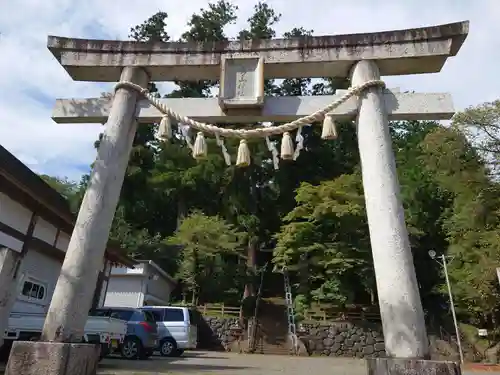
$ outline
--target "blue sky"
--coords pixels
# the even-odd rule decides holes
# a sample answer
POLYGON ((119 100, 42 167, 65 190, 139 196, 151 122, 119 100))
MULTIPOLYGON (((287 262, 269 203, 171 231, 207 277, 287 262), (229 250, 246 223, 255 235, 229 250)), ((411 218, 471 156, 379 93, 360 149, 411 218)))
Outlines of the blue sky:
MULTIPOLYGON (((101 129, 99 125, 80 124, 72 125, 55 124, 50 118, 52 107, 56 98, 98 97, 102 91, 110 91, 111 85, 72 81, 46 48, 47 35, 87 38, 125 39, 131 26, 138 24, 159 10, 166 11, 169 15, 167 31, 174 39, 181 35, 191 14, 207 4, 207 0, 150 0, 146 1, 132 0, 44 0, 0 0, 0 131, 0 143, 35 171, 77 180, 87 171, 95 156, 93 144, 101 129)), ((300 26, 313 30, 318 35, 380 31, 425 26, 465 20, 471 20, 470 34, 458 56, 449 60, 440 74, 386 78, 388 86, 420 92, 452 92, 457 109, 500 98, 500 0, 355 0, 268 0, 269 5, 282 14, 282 20, 276 28, 279 34, 300 26)), ((230 36, 245 26, 245 21, 251 14, 254 1, 238 0, 240 21, 226 30, 230 36)), ((166 84, 161 88, 164 93, 173 86, 166 84)))

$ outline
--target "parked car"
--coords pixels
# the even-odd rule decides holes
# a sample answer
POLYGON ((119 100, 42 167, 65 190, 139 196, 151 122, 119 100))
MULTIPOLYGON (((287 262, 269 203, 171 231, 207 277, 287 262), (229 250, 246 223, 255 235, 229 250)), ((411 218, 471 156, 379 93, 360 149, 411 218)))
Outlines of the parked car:
POLYGON ((158 333, 157 324, 153 314, 148 311, 143 311, 137 308, 117 307, 103 307, 91 311, 91 316, 104 316, 123 320, 127 322, 127 331, 122 344, 120 344, 118 349, 122 357, 129 359, 146 359, 150 357, 158 345, 158 333))
POLYGON ((185 307, 163 306, 147 306, 140 308, 144 311, 153 313, 158 325, 158 330, 159 344, 158 349, 161 355, 169 357, 178 356, 182 355, 185 349, 196 349, 197 345, 197 324, 198 320, 201 316, 198 311, 185 307))
MULTIPOLYGON (((127 330, 127 323, 124 321, 105 316, 90 316, 87 320, 86 324, 84 328, 83 342, 92 343, 99 343, 101 347, 101 357, 108 355, 112 350, 116 350, 124 340, 127 330)), ((41 335, 46 317, 46 314, 34 313, 11 313, 8 322, 8 326, 4 334, 4 345, 0 351, 0 361, 3 357, 8 356, 13 342, 18 340, 25 341, 38 340, 41 335)))

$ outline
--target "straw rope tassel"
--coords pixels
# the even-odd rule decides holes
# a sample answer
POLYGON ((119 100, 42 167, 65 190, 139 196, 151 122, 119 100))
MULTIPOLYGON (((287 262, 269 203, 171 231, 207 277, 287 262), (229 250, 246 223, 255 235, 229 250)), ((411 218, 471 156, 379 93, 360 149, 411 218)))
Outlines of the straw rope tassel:
POLYGON ((171 121, 170 116, 166 115, 162 117, 162 118, 159 125, 159 129, 158 134, 159 138, 163 140, 167 140, 172 138, 172 125, 171 121))
POLYGON ((335 121, 334 122, 333 116, 327 114, 324 118, 323 123, 321 138, 324 140, 333 140, 337 138, 337 133, 335 121))
POLYGON ((293 159, 294 151, 294 144, 291 137, 289 132, 284 132, 283 135, 281 145, 281 159, 285 160, 289 160, 293 159))
POLYGON ((239 144, 237 157, 236 166, 241 167, 245 167, 249 166, 251 162, 250 153, 246 139, 242 139, 239 144))
POLYGON ((205 138, 203 132, 198 132, 195 141, 193 149, 193 157, 196 159, 204 159, 207 155, 207 146, 205 138))

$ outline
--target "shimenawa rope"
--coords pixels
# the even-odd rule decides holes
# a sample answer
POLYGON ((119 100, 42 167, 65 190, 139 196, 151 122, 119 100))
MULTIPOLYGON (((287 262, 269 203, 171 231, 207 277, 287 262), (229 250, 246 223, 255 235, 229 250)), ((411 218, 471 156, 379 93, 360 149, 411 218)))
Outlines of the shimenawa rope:
POLYGON ((282 125, 267 127, 260 127, 253 129, 234 129, 222 128, 215 125, 199 122, 179 114, 167 107, 147 90, 136 84, 126 81, 119 82, 115 87, 115 91, 121 88, 129 88, 137 91, 142 95, 156 108, 164 115, 160 124, 160 135, 164 138, 172 137, 171 119, 175 120, 180 124, 186 125, 198 131, 196 139, 192 148, 194 157, 198 159, 206 156, 206 144, 203 133, 209 133, 214 135, 223 152, 226 163, 230 166, 230 159, 221 137, 241 138, 236 165, 241 166, 246 166, 250 164, 250 155, 247 144, 246 139, 259 137, 265 138, 269 149, 272 153, 274 165, 277 169, 277 151, 273 142, 269 142, 269 136, 283 134, 281 153, 282 159, 296 159, 300 150, 303 146, 303 138, 300 133, 302 127, 323 120, 322 139, 335 139, 337 135, 336 127, 332 117, 329 113, 355 95, 359 96, 366 89, 377 86, 384 88, 386 84, 381 80, 370 80, 359 86, 349 88, 345 94, 322 109, 311 114, 282 125), (290 136, 290 132, 299 128, 297 139, 297 149, 293 151, 293 142, 290 136))

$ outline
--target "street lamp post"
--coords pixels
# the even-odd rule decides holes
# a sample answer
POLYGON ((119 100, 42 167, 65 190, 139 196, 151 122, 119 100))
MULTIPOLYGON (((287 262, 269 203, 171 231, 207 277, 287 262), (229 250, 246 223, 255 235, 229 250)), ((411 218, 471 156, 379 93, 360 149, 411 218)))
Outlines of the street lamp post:
POLYGON ((448 273, 446 257, 443 253, 439 258, 441 258, 441 263, 436 257, 436 253, 434 250, 430 250, 428 253, 430 257, 438 263, 443 267, 448 291, 451 309, 453 319, 456 333, 458 349, 459 349, 460 360, 463 365, 464 361, 462 348, 459 328, 456 316, 452 293, 451 286, 448 273))

